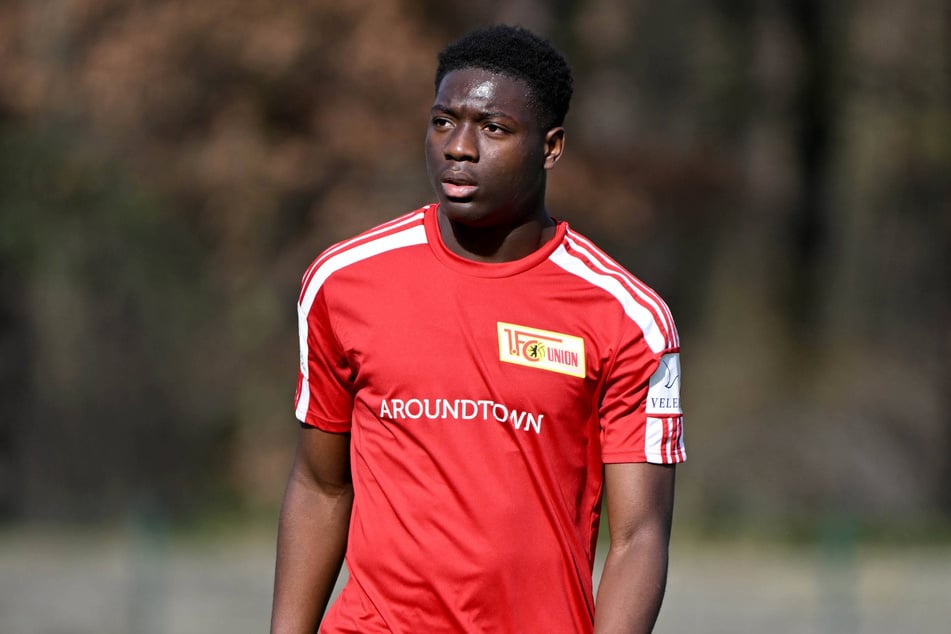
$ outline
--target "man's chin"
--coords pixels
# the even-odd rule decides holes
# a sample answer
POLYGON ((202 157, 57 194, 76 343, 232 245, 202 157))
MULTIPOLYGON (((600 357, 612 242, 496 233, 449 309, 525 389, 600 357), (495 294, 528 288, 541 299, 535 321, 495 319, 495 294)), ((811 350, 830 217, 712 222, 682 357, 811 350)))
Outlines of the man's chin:
POLYGON ((486 215, 471 198, 461 198, 449 199, 443 198, 440 203, 440 211, 445 217, 454 223, 473 227, 486 226, 486 215))

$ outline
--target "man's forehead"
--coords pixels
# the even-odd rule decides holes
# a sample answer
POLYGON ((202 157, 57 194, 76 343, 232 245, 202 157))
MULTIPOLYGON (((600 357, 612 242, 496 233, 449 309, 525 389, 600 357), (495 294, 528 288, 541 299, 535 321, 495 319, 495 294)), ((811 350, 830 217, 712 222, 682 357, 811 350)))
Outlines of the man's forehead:
POLYGON ((488 99, 492 97, 495 90, 494 84, 490 81, 484 81, 475 85, 469 92, 474 97, 484 99, 488 99))
POLYGON ((485 101, 510 100, 512 99, 531 101, 531 92, 526 82, 520 78, 488 69, 473 67, 459 69, 449 72, 441 81, 437 95, 437 101, 442 97, 457 97, 485 101))

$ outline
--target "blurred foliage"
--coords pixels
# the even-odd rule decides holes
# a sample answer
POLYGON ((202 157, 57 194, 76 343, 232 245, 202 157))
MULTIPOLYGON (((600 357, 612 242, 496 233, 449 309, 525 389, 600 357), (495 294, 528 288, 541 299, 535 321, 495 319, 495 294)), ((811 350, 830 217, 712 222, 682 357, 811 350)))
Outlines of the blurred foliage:
POLYGON ((813 518, 843 514, 877 526, 951 517, 951 255, 951 9, 939 0, 845 3, 720 0, 709 3, 588 0, 305 2, 26 0, 0 4, 0 340, 0 513, 11 519, 109 519, 142 508, 182 517, 212 510, 273 508, 280 497, 296 433, 291 408, 297 353, 294 303, 301 272, 324 246, 430 201, 421 152, 437 51, 449 40, 474 26, 499 21, 524 24, 551 37, 575 66, 576 95, 568 121, 568 153, 551 178, 550 209, 601 244, 669 300, 682 331, 690 459, 680 475, 678 513, 695 526, 810 524, 813 518))
POLYGON ((195 237, 140 186, 128 181, 120 167, 88 150, 71 146, 68 130, 0 130, 4 152, 0 155, 1 257, 4 273, 3 379, 4 441, 9 441, 3 502, 6 512, 53 518, 64 514, 95 518, 129 502, 129 496, 161 496, 173 509, 200 492, 208 479, 205 470, 216 446, 225 440, 213 432, 228 414, 224 407, 208 408, 207 394, 198 394, 191 388, 207 369, 195 354, 211 355, 206 323, 215 292, 200 275, 204 258, 195 237))

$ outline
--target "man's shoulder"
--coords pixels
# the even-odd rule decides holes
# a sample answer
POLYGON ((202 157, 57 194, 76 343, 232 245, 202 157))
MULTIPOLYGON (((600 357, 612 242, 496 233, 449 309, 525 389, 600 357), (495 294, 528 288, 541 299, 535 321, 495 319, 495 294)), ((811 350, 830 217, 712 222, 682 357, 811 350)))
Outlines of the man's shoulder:
POLYGON ((405 214, 366 230, 348 239, 335 243, 320 253, 312 262, 303 276, 302 285, 306 287, 314 283, 320 284, 335 272, 357 263, 396 249, 426 243, 424 219, 428 206, 405 214))
POLYGON ((606 278, 615 279, 623 282, 625 287, 631 286, 641 291, 655 295, 659 298, 659 294, 650 286, 628 268, 599 246, 591 239, 568 226, 563 243, 564 247, 560 255, 562 264, 567 265, 573 262, 574 266, 567 266, 570 272, 591 282, 596 282, 606 278))
POLYGON ((426 206, 404 214, 365 230, 347 239, 338 242, 328 247, 317 256, 313 263, 320 263, 339 255, 356 250, 361 251, 373 251, 373 247, 368 245, 385 246, 394 240, 394 236, 403 236, 423 232, 425 215, 430 206, 426 206))
POLYGON ((666 302, 656 290, 638 277, 588 238, 570 228, 566 232, 563 249, 552 258, 561 267, 613 301, 620 311, 629 319, 637 324, 651 347, 656 351, 679 347, 679 340, 673 318, 666 302))

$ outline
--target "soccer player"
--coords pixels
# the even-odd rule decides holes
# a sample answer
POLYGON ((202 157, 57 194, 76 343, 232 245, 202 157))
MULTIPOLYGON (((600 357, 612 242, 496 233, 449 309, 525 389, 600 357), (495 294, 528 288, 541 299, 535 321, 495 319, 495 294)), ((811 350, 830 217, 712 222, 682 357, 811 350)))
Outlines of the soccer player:
POLYGON ((305 272, 299 302, 301 361, 295 405, 302 428, 280 518, 272 625, 273 633, 326 632, 471 632, 530 633, 650 632, 656 619, 665 589, 676 463, 684 461, 678 336, 667 306, 656 293, 545 208, 546 178, 565 150, 564 120, 572 91, 571 73, 563 57, 546 41, 519 27, 495 26, 470 33, 440 53, 425 148, 427 169, 438 201, 325 250, 305 272), (603 493, 612 538, 595 602, 591 580, 603 493), (345 555, 350 577, 338 598, 323 616, 345 555))

